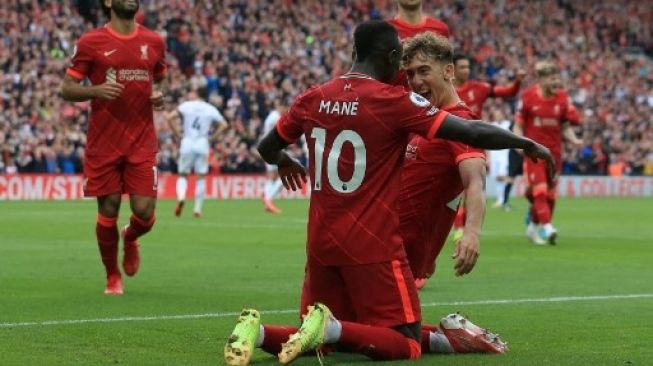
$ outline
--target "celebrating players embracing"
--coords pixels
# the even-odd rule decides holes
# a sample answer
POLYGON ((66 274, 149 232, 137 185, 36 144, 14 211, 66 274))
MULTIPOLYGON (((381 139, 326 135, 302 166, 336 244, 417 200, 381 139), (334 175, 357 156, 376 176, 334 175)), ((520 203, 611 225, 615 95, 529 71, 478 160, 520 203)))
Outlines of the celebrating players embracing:
POLYGON ((117 265, 119 236, 117 223, 122 193, 129 193, 132 215, 129 223, 122 231, 124 248, 123 267, 125 274, 132 277, 138 270, 140 262, 138 238, 149 231, 154 224, 157 187, 156 155, 158 144, 153 122, 153 109, 159 110, 163 108, 163 83, 166 72, 164 41, 159 35, 137 24, 134 17, 139 8, 139 0, 105 0, 100 2, 103 9, 111 18, 107 25, 84 34, 77 43, 71 65, 67 70, 61 89, 64 100, 76 102, 91 100, 91 113, 84 162, 84 195, 97 197, 98 209, 96 228, 97 241, 107 277, 105 294, 120 295, 124 292, 120 270, 117 265), (82 84, 86 78, 90 81, 90 85, 82 84))
POLYGON ((483 123, 469 123, 433 106, 421 96, 387 84, 396 77, 402 53, 396 30, 386 22, 372 21, 360 24, 354 31, 355 59, 351 70, 346 74, 307 91, 296 100, 274 130, 261 141, 258 151, 268 163, 277 165, 285 187, 296 190, 306 182, 306 173, 303 167, 282 150, 305 134, 309 142, 312 190, 309 214, 305 284, 302 303, 311 303, 300 328, 260 325, 260 313, 252 309, 244 310, 225 347, 225 361, 231 365, 247 365, 256 346, 277 354, 281 363, 289 363, 302 353, 318 349, 325 344, 336 344, 341 349, 364 354, 374 359, 385 360, 418 358, 422 352, 456 346, 487 345, 493 342, 480 329, 465 326, 456 315, 441 324, 455 334, 452 341, 445 337, 430 337, 421 346, 421 312, 414 281, 405 256, 396 210, 406 140, 411 132, 429 138, 434 136, 458 140, 483 148, 524 148, 532 157, 552 158, 545 147, 483 123), (464 345, 457 344, 462 337, 464 345))

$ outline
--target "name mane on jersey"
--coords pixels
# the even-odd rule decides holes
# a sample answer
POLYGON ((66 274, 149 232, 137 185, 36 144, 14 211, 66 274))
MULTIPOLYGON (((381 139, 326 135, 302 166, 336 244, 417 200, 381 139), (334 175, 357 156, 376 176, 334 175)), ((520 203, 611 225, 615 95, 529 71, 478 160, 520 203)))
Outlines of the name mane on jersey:
POLYGON ((359 101, 339 101, 321 100, 319 106, 318 113, 323 113, 342 116, 357 116, 359 101))

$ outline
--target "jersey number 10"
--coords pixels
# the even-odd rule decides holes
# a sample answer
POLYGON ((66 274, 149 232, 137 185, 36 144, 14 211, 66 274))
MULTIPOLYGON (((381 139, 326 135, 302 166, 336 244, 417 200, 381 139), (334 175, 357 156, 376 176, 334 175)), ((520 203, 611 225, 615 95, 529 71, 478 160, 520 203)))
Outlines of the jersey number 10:
MULTIPOLYGON (((338 192, 343 193, 352 193, 360 187, 364 180, 366 169, 366 149, 365 144, 361 136, 353 130, 342 130, 336 137, 330 149, 326 164, 327 175, 327 179, 332 188, 338 192), (354 168, 352 176, 349 180, 345 182, 340 179, 338 168, 338 162, 342 151, 343 145, 347 142, 351 143, 354 149, 354 168)), ((313 190, 318 191, 322 189, 322 169, 326 139, 326 129, 315 127, 311 133, 311 138, 315 139, 314 152, 315 161, 313 165, 315 172, 315 177, 313 185, 313 190)))

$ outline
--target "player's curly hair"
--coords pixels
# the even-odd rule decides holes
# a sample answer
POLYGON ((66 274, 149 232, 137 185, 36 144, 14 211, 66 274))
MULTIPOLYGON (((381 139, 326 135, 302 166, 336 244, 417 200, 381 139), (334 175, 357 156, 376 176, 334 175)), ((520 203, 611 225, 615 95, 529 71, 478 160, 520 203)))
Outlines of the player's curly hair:
POLYGON ((417 55, 421 55, 438 62, 444 63, 446 64, 453 63, 453 46, 449 39, 431 32, 423 32, 407 41, 404 45, 402 60, 402 64, 405 66, 411 62, 417 55))
POLYGON ((557 65, 553 62, 549 60, 543 60, 536 62, 535 66, 536 76, 539 77, 544 77, 558 73, 559 73, 559 69, 557 65))
POLYGON ((106 18, 110 18, 111 12, 111 8, 107 7, 104 2, 104 0, 99 0, 99 6, 106 18))

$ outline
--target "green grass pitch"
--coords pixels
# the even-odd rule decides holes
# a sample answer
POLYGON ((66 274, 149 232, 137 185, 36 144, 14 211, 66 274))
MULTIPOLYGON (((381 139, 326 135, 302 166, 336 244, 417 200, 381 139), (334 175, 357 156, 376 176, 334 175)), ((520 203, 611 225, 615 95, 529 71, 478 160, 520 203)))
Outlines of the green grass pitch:
MULTIPOLYGON (((272 311, 263 315, 264 322, 295 324, 304 259, 306 201, 279 201, 284 213, 276 217, 264 213, 259 201, 208 201, 202 219, 195 219, 187 211, 181 219, 172 216, 173 201, 159 202, 156 228, 142 240, 142 266, 136 278, 126 278, 124 297, 103 296, 104 276, 94 237, 95 205, 93 201, 70 202, 0 202, 0 365, 223 365, 222 348, 235 322, 235 313, 245 306, 272 311)), ((461 311, 475 322, 498 332, 511 345, 510 353, 500 356, 468 355, 448 356, 426 355, 419 361, 395 362, 402 365, 653 365, 653 234, 651 198, 634 199, 579 199, 559 201, 555 222, 561 233, 558 247, 537 247, 525 241, 523 218, 525 201, 515 200, 515 211, 509 213, 488 209, 479 263, 471 275, 460 279, 453 277, 450 242, 439 260, 437 275, 421 293, 426 322, 436 322, 448 312, 461 311)), ((378 364, 356 355, 340 354, 327 356, 326 365, 367 365, 378 364)), ((252 365, 276 365, 276 359, 259 351, 252 365)), ((298 359, 296 365, 318 365, 315 356, 298 359)), ((120 221, 124 224, 128 217, 126 203, 120 221)))

